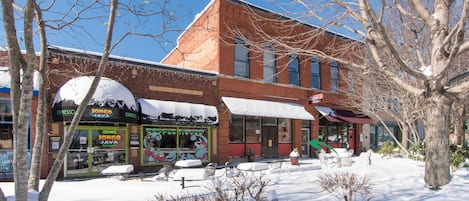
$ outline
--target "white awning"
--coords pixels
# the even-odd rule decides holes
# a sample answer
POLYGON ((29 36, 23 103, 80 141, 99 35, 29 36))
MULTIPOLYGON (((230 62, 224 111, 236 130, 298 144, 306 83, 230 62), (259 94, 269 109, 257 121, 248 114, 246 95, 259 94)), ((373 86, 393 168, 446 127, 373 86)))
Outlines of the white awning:
POLYGON ((307 112, 303 106, 297 104, 284 102, 279 102, 260 100, 246 99, 240 98, 226 97, 222 97, 222 99, 232 114, 254 116, 268 117, 283 118, 298 119, 309 120, 314 120, 314 117, 308 112, 307 112))
POLYGON ((151 99, 146 99, 140 98, 136 100, 140 105, 142 114, 146 115, 149 118, 155 120, 170 120, 200 122, 205 123, 216 124, 218 121, 218 112, 216 107, 202 104, 195 104, 191 103, 170 101, 166 101, 151 99))

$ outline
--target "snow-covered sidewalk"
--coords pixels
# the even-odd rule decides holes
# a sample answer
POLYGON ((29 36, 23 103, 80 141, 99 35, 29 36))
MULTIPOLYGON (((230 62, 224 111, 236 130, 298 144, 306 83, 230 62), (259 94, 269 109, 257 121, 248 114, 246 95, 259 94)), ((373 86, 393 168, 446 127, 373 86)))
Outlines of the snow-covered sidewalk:
MULTIPOLYGON (((319 175, 328 172, 346 171, 369 177, 372 184, 372 200, 463 200, 469 197, 469 171, 465 169, 460 169, 454 173, 451 183, 443 187, 438 191, 432 191, 426 188, 423 179, 425 163, 404 158, 383 159, 377 154, 371 154, 371 165, 368 164, 368 153, 362 153, 361 157, 353 157, 354 163, 351 167, 335 168, 326 170, 318 169, 319 161, 315 159, 300 160, 300 166, 292 166, 287 162, 283 162, 281 168, 276 171, 264 172, 270 181, 269 190, 274 189, 279 200, 343 200, 343 198, 336 198, 321 188, 317 182, 319 175)), ((172 195, 182 195, 210 193, 211 180, 193 181, 186 183, 185 189, 181 188, 180 181, 148 180, 142 181, 138 178, 131 178, 127 181, 121 181, 110 178, 100 178, 85 180, 77 180, 57 181, 54 185, 49 201, 60 201, 64 200, 73 201, 86 200, 115 201, 155 200, 154 196, 159 194, 172 195)), ((10 182, 1 182, 0 186, 6 195, 14 195, 14 184, 10 182)), ((219 177, 224 175, 224 169, 218 169, 215 175, 219 177)))

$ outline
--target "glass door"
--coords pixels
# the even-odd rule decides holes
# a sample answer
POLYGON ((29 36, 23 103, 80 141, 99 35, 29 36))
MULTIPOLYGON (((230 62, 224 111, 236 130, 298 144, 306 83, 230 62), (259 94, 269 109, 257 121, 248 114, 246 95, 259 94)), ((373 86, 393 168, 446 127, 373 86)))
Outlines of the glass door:
POLYGON ((86 176, 99 174, 104 169, 112 165, 127 164, 127 129, 122 127, 79 127, 75 133, 67 155, 66 166, 66 176, 86 176))
POLYGON ((309 158, 310 156, 311 150, 310 152, 310 147, 309 143, 310 139, 310 132, 309 128, 303 128, 301 129, 302 135, 301 152, 301 156, 304 158, 309 158))
POLYGON ((91 148, 90 146, 91 162, 92 162, 90 171, 94 173, 99 173, 106 168, 113 165, 119 165, 126 164, 126 129, 116 129, 112 128, 110 129, 92 129, 91 132, 91 148))
POLYGON ((261 140, 262 156, 266 158, 273 158, 278 157, 278 132, 277 119, 275 118, 269 118, 265 117, 261 119, 263 120, 262 121, 261 140))

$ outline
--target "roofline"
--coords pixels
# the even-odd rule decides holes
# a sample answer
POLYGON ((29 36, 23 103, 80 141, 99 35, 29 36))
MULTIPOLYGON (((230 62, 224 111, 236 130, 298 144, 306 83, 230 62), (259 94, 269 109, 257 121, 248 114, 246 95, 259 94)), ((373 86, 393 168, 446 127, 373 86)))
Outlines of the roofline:
POLYGON ((211 0, 204 8, 203 10, 196 14, 194 19, 184 30, 177 38, 176 41, 176 46, 167 54, 160 60, 160 62, 164 60, 176 50, 179 45, 179 39, 187 32, 189 28, 193 26, 198 19, 214 4, 216 0, 211 0))
MULTIPOLYGON (((357 41, 355 42, 363 43, 363 41, 361 41, 352 37, 336 32, 328 30, 312 24, 310 24, 300 20, 292 18, 274 11, 267 9, 251 3, 244 0, 226 0, 232 2, 248 6, 254 9, 262 12, 268 14, 274 15, 274 17, 278 17, 282 18, 286 20, 291 20, 300 24, 311 28, 324 30, 326 33, 348 40, 357 41)), ((211 0, 203 10, 197 14, 193 21, 187 26, 181 34, 177 37, 176 46, 163 58, 159 61, 163 61, 176 50, 179 45, 179 39, 186 33, 188 29, 192 27, 195 22, 199 19, 201 15, 207 11, 209 7, 213 5, 216 0, 211 0)))
POLYGON ((316 25, 311 24, 291 17, 289 17, 280 13, 267 9, 251 3, 244 0, 227 0, 236 3, 237 3, 245 5, 262 12, 273 15, 275 17, 283 18, 283 19, 287 20, 291 20, 300 24, 311 28, 323 30, 327 33, 348 40, 350 40, 362 43, 363 42, 347 35, 336 32, 326 29, 320 27, 316 25))
MULTIPOLYGON (((137 65, 144 65, 148 67, 156 68, 160 68, 164 69, 181 71, 189 73, 202 74, 204 75, 215 76, 219 74, 216 72, 202 70, 182 67, 173 65, 165 64, 158 62, 143 60, 132 58, 114 55, 110 55, 109 58, 110 61, 124 62, 137 65)), ((88 55, 89 56, 93 56, 99 59, 102 55, 102 53, 73 48, 50 45, 47 49, 51 52, 62 53, 75 53, 84 56, 88 55)))

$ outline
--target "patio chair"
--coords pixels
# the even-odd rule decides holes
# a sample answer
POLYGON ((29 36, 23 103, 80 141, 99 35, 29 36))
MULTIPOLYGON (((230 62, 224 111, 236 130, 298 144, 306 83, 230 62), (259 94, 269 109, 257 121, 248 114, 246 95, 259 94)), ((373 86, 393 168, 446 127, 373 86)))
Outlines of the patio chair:
POLYGON ((318 156, 319 157, 321 169, 327 169, 337 167, 337 162, 333 157, 328 154, 323 150, 322 149, 318 156))

